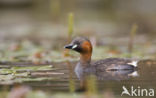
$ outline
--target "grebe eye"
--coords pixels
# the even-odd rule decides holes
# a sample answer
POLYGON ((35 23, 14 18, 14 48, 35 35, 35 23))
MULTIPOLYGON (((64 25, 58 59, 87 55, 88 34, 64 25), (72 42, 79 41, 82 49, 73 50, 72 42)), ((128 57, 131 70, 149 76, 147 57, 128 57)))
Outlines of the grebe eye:
POLYGON ((76 42, 75 44, 80 45, 80 42, 76 42))
POLYGON ((76 41, 72 44, 75 45, 79 46, 80 44, 80 42, 76 41))

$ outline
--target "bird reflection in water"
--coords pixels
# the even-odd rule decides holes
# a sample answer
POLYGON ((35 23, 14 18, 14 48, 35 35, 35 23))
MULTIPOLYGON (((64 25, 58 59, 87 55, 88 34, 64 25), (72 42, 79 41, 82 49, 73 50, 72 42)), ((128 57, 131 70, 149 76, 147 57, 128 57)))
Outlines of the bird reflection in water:
POLYGON ((82 92, 86 91, 89 87, 88 88, 89 81, 90 83, 92 79, 90 78, 95 78, 92 80, 105 81, 117 81, 130 79, 131 77, 135 77, 139 76, 137 70, 122 70, 106 71, 102 71, 100 72, 93 69, 91 69, 88 71, 87 72, 82 69, 78 70, 75 71, 76 75, 80 82, 80 89, 79 87, 76 91, 78 92, 82 92), (88 80, 89 79, 91 80, 88 80))

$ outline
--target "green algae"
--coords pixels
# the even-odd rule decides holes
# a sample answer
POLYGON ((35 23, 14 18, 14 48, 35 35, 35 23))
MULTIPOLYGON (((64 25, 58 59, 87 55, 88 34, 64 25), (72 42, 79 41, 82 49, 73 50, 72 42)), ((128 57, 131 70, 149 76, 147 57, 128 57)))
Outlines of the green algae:
POLYGON ((51 65, 46 65, 42 66, 44 65, 40 66, 36 65, 38 66, 32 66, 28 67, 30 66, 23 67, 15 66, 11 68, 11 70, 22 71, 22 70, 31 71, 43 70, 47 70, 52 69, 53 66, 51 65))
POLYGON ((41 71, 52 70, 50 71, 55 70, 52 66, 53 65, 43 65, 41 66, 28 66, 24 67, 18 66, 14 66, 7 69, 7 68, 0 69, 0 84, 7 84, 20 83, 28 81, 41 81, 45 80, 54 79, 57 77, 53 78, 55 77, 41 77, 31 78, 32 75, 30 74, 33 72, 41 71))
POLYGON ((0 69, 0 74, 10 74, 14 73, 14 74, 18 71, 28 71, 26 72, 33 71, 44 70, 48 70, 52 69, 50 70, 54 69, 52 67, 52 65, 43 65, 45 66, 41 65, 43 66, 28 66, 24 67, 18 66, 14 66, 8 69, 0 69))
POLYGON ((30 76, 29 74, 25 72, 25 73, 20 74, 22 73, 18 74, 20 73, 16 74, 12 75, 14 74, 2 75, 0 75, 0 84, 3 85, 8 85, 9 84, 10 85, 16 83, 32 82, 35 81, 36 82, 43 81, 47 80, 45 81, 50 80, 55 80, 59 78, 55 77, 34 77, 36 78, 32 77, 31 78, 31 74, 30 76))

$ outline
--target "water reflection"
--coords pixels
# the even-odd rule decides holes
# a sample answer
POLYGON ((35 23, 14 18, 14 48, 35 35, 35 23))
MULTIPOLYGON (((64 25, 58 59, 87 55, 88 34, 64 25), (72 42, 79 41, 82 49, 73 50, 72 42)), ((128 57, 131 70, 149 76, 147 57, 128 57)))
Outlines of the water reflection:
POLYGON ((80 81, 81 80, 82 80, 86 78, 87 76, 92 75, 97 76, 95 77, 99 80, 123 80, 131 78, 129 77, 134 77, 138 76, 138 72, 135 70, 119 70, 115 71, 109 71, 95 72, 89 72, 77 71, 76 74, 80 81))
MULTIPOLYGON (((85 87, 88 85, 88 78, 92 77, 92 75, 95 79, 96 77, 96 80, 101 81, 108 81, 113 80, 117 81, 130 79, 131 77, 135 77, 139 76, 137 70, 123 70, 107 71, 97 71, 94 69, 90 68, 89 71, 84 71, 83 69, 77 70, 75 72, 77 77, 80 81, 80 88, 75 91, 87 91, 85 90, 89 87, 85 87)), ((90 83, 90 80, 89 81, 90 83)))
MULTIPOLYGON (((156 65, 156 61, 148 60, 141 60, 143 61, 139 62, 138 69, 136 70, 127 70, 113 71, 95 72, 86 72, 88 73, 81 71, 75 73, 80 81, 80 87, 75 91, 79 91, 80 92, 88 90, 87 84, 90 82, 90 79, 88 83, 88 77, 92 76, 92 75, 96 78, 96 82, 97 90, 101 92, 101 93, 108 92, 112 92, 113 96, 117 96, 121 95, 122 91, 123 91, 122 87, 124 86, 129 90, 131 87, 145 89, 156 89, 156 80, 155 76, 156 72, 155 73, 156 65)), ((124 98, 126 98, 129 96, 124 95, 124 98)))

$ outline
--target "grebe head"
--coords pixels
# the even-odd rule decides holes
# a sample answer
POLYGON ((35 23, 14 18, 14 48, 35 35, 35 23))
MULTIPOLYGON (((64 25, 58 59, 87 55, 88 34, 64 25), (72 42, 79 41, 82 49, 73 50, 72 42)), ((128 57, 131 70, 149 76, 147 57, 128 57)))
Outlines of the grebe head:
POLYGON ((66 49, 70 49, 75 51, 79 53, 80 53, 80 62, 83 63, 90 63, 91 59, 92 51, 92 44, 91 43, 87 38, 83 37, 78 37, 74 39, 70 44, 65 46, 66 49))
POLYGON ((78 37, 74 39, 70 44, 65 46, 66 49, 70 49, 80 53, 81 54, 92 53, 92 44, 91 43, 87 38, 83 37, 78 37))

